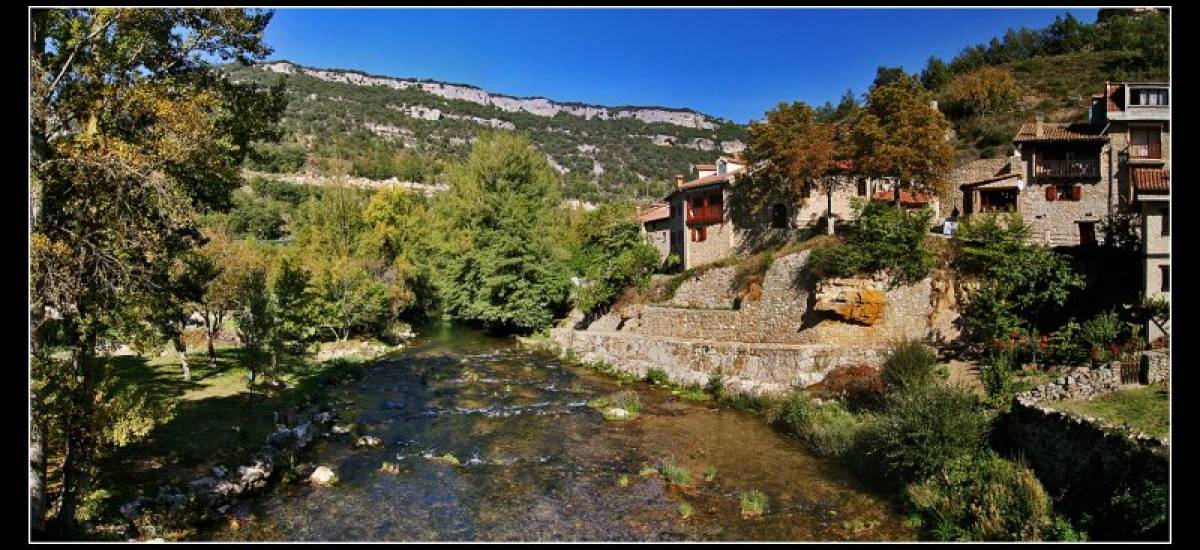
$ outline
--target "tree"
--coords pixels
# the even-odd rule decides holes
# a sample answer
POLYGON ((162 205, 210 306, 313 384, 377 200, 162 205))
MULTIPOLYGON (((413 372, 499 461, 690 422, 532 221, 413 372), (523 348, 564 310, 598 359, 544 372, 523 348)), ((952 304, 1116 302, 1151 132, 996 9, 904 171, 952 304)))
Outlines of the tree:
MULTIPOLYGON (((250 373, 249 383, 252 388, 258 374, 263 368, 263 356, 275 348, 276 312, 268 285, 266 270, 260 266, 255 266, 243 274, 237 282, 237 308, 234 313, 234 317, 237 322, 238 334, 248 359, 247 366, 250 373)), ((273 369, 268 375, 275 376, 273 369)))
POLYGON ((309 272, 301 267, 296 260, 285 256, 279 263, 272 278, 271 291, 275 304, 276 324, 272 364, 275 364, 274 356, 279 352, 294 352, 303 348, 304 344, 314 333, 313 324, 312 297, 309 287, 311 276, 309 272))
POLYGON ((922 71, 920 75, 920 82, 929 92, 938 92, 948 84, 953 76, 947 64, 940 58, 936 56, 931 56, 928 60, 926 66, 922 71))
POLYGON ((888 66, 877 66, 876 76, 872 84, 872 88, 889 85, 906 78, 911 78, 904 70, 901 66, 890 67, 888 66))
POLYGON ((895 200, 898 206, 900 195, 900 188, 918 186, 934 189, 940 197, 949 193, 947 176, 953 164, 954 154, 953 146, 947 138, 949 124, 939 110, 931 105, 931 96, 912 78, 905 76, 890 84, 873 87, 869 93, 865 107, 848 128, 852 160, 858 173, 872 177, 896 177, 895 200))
POLYGON ((378 325, 388 314, 388 290, 372 269, 372 261, 364 258, 342 257, 324 259, 324 265, 320 268, 315 282, 316 296, 315 309, 317 325, 331 332, 336 340, 347 340, 352 332, 368 330, 378 325))
POLYGON ((781 103, 773 110, 767 113, 767 122, 750 127, 750 144, 745 153, 746 157, 756 168, 756 176, 771 180, 787 181, 799 195, 802 188, 818 184, 824 189, 827 197, 827 231, 833 234, 832 193, 837 184, 837 176, 845 172, 850 151, 848 137, 841 124, 819 122, 813 109, 803 102, 795 102, 789 105, 781 103))
POLYGON ((437 196, 435 217, 443 220, 441 246, 445 259, 440 270, 439 287, 445 312, 449 317, 483 325, 489 329, 527 331, 548 326, 566 303, 569 283, 563 264, 564 251, 549 228, 559 201, 558 178, 546 159, 526 137, 504 133, 483 135, 477 140, 467 161, 451 173, 450 189, 437 196))
POLYGON ((657 251, 646 241, 634 207, 628 203, 610 203, 583 214, 569 229, 571 244, 571 268, 584 281, 573 289, 573 301, 578 310, 588 313, 610 305, 622 290, 632 285, 643 285, 660 262, 657 251))
MULTIPOLYGON (((196 244, 195 210, 228 205, 228 193, 239 184, 238 168, 252 140, 277 138, 275 125, 285 105, 281 86, 264 95, 252 85, 233 84, 212 73, 206 59, 247 62, 270 54, 260 37, 272 14, 259 10, 199 9, 36 9, 31 11, 30 104, 31 178, 31 324, 36 328, 48 321, 58 326, 71 355, 68 368, 46 368, 39 373, 57 378, 49 387, 63 387, 62 377, 82 380, 63 416, 54 417, 64 435, 61 500, 58 517, 63 528, 73 530, 78 499, 87 482, 83 465, 107 443, 93 428, 100 417, 97 403, 104 403, 106 363, 97 348, 126 297, 161 291, 153 284, 177 254, 196 244)), ((31 342, 35 352, 42 342, 31 342)))
POLYGON ((954 78, 947 87, 944 96, 949 111, 961 116, 985 115, 1011 109, 1015 106, 1019 92, 1015 78, 1008 70, 994 67, 982 67, 954 78))

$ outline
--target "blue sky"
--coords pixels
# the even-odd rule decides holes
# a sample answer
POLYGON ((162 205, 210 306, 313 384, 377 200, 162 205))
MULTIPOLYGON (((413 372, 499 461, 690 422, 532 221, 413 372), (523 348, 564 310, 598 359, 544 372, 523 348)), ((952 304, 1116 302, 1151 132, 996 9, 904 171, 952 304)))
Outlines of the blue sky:
MULTIPOLYGON (((476 85, 491 92, 608 105, 652 105, 687 107, 742 123, 761 116, 780 101, 836 102, 848 87, 860 95, 872 81, 877 65, 901 65, 910 72, 920 71, 931 54, 948 60, 964 47, 1001 35, 1009 27, 1041 28, 1067 9, 848 9, 844 10, 782 9, 717 10, 713 9, 513 9, 509 10, 477 9, 279 9, 267 30, 265 39, 275 50, 273 57, 315 67, 355 69, 375 74, 432 79, 476 85)), ((1094 22, 1096 9, 1071 9, 1081 21, 1094 22)))

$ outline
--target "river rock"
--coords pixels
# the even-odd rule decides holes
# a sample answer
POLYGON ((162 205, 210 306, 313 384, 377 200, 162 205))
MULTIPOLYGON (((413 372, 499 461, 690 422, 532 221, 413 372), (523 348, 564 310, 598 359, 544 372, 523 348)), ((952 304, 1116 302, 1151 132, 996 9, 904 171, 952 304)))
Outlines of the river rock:
POLYGON ((379 437, 372 436, 366 435, 368 436, 362 436, 355 442, 355 447, 376 447, 382 445, 382 441, 379 437))
POLYGON ((336 435, 350 434, 350 428, 340 425, 336 425, 332 427, 331 432, 336 435))
POLYGON ((611 408, 605 409, 603 413, 605 417, 610 419, 621 420, 626 418, 630 415, 627 410, 617 407, 609 407, 611 408))
POLYGON ((336 478, 336 474, 331 469, 326 466, 319 466, 314 471, 309 478, 312 483, 321 486, 330 486, 336 478))

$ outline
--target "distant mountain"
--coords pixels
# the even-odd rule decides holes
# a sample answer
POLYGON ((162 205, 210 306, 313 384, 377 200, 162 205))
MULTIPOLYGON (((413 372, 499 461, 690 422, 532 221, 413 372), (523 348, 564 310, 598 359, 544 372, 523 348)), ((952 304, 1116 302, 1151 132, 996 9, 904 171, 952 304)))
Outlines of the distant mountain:
POLYGON ((620 197, 646 198, 664 193, 675 174, 691 172, 691 165, 711 162, 719 155, 740 152, 748 138, 745 126, 689 109, 648 106, 605 106, 553 100, 541 97, 516 97, 493 93, 471 85, 373 75, 351 70, 310 68, 282 60, 245 67, 230 64, 222 68, 232 80, 272 84, 285 77, 289 104, 283 123, 288 132, 283 144, 262 146, 252 168, 276 172, 296 172, 319 158, 335 157, 351 161, 356 176, 434 180, 439 170, 412 164, 432 165, 465 157, 477 133, 498 128, 527 133, 564 178, 564 191, 569 197, 598 200, 620 197))

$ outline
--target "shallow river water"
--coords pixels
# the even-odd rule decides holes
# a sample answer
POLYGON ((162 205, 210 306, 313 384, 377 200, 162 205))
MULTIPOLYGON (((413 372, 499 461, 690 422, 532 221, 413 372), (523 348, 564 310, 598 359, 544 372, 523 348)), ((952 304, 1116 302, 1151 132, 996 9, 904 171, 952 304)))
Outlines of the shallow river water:
POLYGON ((355 421, 384 442, 379 448, 355 449, 349 434, 317 441, 312 462, 333 468, 340 480, 335 487, 287 484, 242 507, 239 519, 203 536, 218 540, 529 540, 905 540, 913 537, 890 502, 857 481, 838 464, 817 457, 750 414, 685 400, 644 383, 624 383, 563 363, 551 355, 519 348, 514 341, 459 328, 435 327, 403 351, 368 367, 364 377, 334 390, 347 403, 339 412, 341 425, 355 421), (585 404, 589 399, 625 388, 638 391, 644 408, 635 420, 611 423, 585 404), (691 487, 669 487, 661 476, 638 476, 640 467, 669 459, 691 472, 691 487), (740 516, 739 492, 761 490, 770 498, 767 512, 757 519, 740 516), (678 511, 681 502, 690 503, 695 514, 684 520, 678 511), (385 460, 399 465, 398 474, 378 471, 385 460), (460 466, 433 459, 449 453, 460 459, 460 466), (717 470, 713 481, 704 481, 704 471, 711 465, 717 470))

